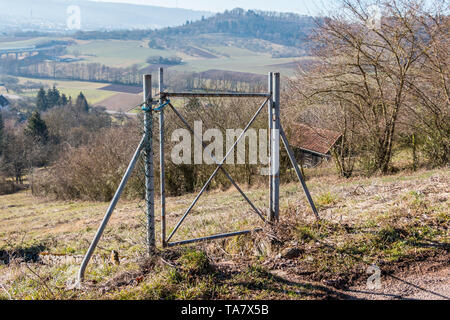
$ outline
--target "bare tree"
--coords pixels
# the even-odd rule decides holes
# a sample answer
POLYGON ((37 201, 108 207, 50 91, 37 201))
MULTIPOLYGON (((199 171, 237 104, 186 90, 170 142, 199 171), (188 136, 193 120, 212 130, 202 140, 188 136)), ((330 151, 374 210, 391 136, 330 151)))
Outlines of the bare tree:
POLYGON ((314 37, 316 41, 316 54, 318 61, 311 71, 298 73, 297 81, 292 86, 296 94, 311 106, 323 105, 336 109, 333 119, 328 119, 343 135, 339 152, 334 152, 342 175, 347 176, 351 173, 353 166, 351 155, 360 155, 369 174, 378 171, 384 173, 388 172, 391 159, 395 134, 399 116, 404 111, 407 100, 408 84, 412 82, 415 76, 413 70, 423 56, 423 52, 420 48, 419 26, 416 22, 415 10, 409 1, 398 0, 378 2, 378 7, 383 17, 373 25, 369 2, 361 0, 341 0, 342 10, 325 20, 320 24, 314 37))
POLYGON ((449 162, 450 144, 450 111, 449 104, 450 56, 448 50, 450 43, 450 31, 449 4, 444 1, 434 1, 428 12, 419 7, 415 7, 415 24, 420 26, 420 31, 423 41, 418 43, 422 58, 414 71, 414 79, 408 79, 410 102, 408 106, 407 121, 413 131, 419 134, 424 145, 424 150, 431 162, 438 165, 445 165, 449 162))

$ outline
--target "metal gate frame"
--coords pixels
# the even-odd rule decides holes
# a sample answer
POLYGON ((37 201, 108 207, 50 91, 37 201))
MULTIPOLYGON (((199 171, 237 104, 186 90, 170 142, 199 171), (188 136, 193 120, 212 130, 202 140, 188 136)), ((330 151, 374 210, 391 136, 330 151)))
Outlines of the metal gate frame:
POLYGON ((301 184, 311 208, 317 219, 320 219, 316 208, 283 129, 280 120, 280 73, 268 73, 268 91, 264 93, 210 93, 174 92, 164 91, 163 68, 159 68, 159 103, 153 101, 152 95, 151 74, 143 75, 143 89, 144 101, 141 106, 144 113, 144 134, 123 177, 94 238, 82 262, 78 275, 78 284, 82 283, 86 268, 110 218, 128 180, 142 151, 145 151, 145 169, 147 229, 147 237, 148 253, 153 254, 155 250, 154 205, 153 138, 153 111, 159 112, 160 189, 161 211, 161 240, 163 247, 169 247, 203 241, 223 238, 246 234, 261 230, 261 228, 220 234, 174 242, 170 241, 217 173, 221 170, 264 223, 276 223, 279 219, 279 171, 280 137, 285 147, 292 165, 301 184), (266 98, 263 102, 222 160, 218 161, 212 153, 209 154, 217 166, 184 214, 167 238, 166 229, 165 186, 164 141, 164 107, 168 106, 202 145, 203 151, 206 147, 204 142, 195 133, 191 127, 170 101, 169 97, 214 98, 225 97, 266 98), (224 162, 234 149, 266 105, 268 105, 268 124, 270 140, 269 147, 270 151, 269 174, 270 188, 269 215, 267 220, 241 189, 223 166, 224 162), (160 105, 155 108, 151 107, 156 104, 160 105))

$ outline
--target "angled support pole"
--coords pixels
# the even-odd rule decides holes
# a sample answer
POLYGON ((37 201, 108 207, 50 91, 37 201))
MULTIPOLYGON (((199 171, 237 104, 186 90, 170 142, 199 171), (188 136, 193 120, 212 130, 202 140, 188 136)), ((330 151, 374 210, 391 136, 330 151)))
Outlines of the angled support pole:
POLYGON ((282 126, 280 126, 280 133, 282 140, 287 152, 290 159, 292 165, 302 186, 307 198, 313 212, 319 221, 320 217, 317 210, 313 200, 310 194, 305 181, 302 175, 295 158, 294 153, 290 146, 282 126))
POLYGON ((86 268, 100 239, 109 220, 115 208, 117 203, 128 180, 143 149, 147 142, 146 140, 146 136, 144 135, 129 164, 127 169, 111 202, 94 238, 83 260, 79 270, 78 277, 78 285, 84 280, 84 276, 86 268))

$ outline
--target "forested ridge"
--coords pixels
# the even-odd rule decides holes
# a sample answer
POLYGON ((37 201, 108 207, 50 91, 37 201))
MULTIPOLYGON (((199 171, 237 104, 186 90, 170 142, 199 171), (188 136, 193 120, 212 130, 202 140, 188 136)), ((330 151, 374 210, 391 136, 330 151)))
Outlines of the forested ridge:
POLYGON ((237 8, 232 10, 217 14, 209 18, 203 18, 197 21, 187 21, 184 25, 177 27, 169 27, 158 30, 136 30, 79 32, 74 36, 78 39, 132 39, 136 40, 140 39, 156 37, 160 38, 182 36, 193 36, 203 34, 208 34, 223 33, 235 36, 261 39, 288 46, 301 46, 308 38, 310 33, 316 24, 315 18, 308 16, 302 16, 291 13, 280 13, 250 10, 246 11, 242 9, 237 8))

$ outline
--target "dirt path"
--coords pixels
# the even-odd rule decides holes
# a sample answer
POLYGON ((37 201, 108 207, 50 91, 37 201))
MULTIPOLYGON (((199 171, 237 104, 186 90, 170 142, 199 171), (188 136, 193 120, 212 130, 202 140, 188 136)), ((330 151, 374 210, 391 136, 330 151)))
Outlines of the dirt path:
MULTIPOLYGON (((381 289, 369 289, 364 278, 359 280, 357 284, 351 286, 347 289, 338 289, 324 278, 321 282, 312 281, 308 275, 302 275, 291 272, 293 270, 279 269, 269 271, 275 276, 296 286, 303 286, 308 285, 315 288, 320 288, 317 298, 328 299, 359 300, 450 300, 450 264, 448 260, 448 256, 441 256, 436 259, 429 261, 423 261, 409 266, 407 270, 387 274, 381 271, 380 285, 381 289)), ((367 278, 371 277, 368 273, 367 278)))
POLYGON ((351 287, 350 289, 343 292, 355 299, 382 300, 405 299, 434 300, 450 300, 450 267, 447 266, 441 269, 424 272, 417 272, 406 274, 388 276, 386 275, 381 277, 381 289, 368 290, 366 285, 351 287))

